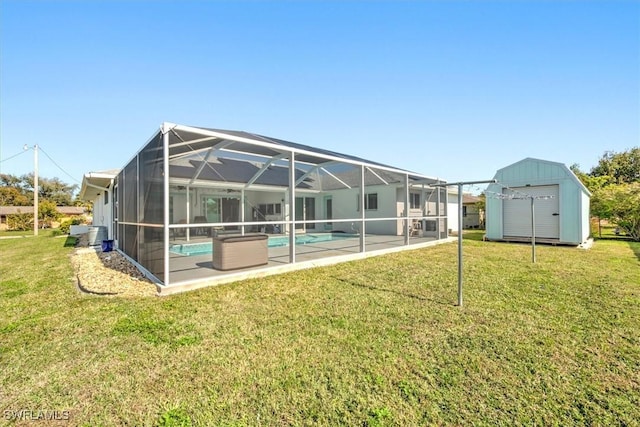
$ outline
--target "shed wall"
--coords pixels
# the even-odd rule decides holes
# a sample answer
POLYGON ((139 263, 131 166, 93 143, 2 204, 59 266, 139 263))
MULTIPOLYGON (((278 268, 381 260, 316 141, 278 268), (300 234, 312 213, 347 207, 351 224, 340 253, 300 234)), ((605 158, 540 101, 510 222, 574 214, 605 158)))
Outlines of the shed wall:
MULTIPOLYGON (((494 177, 500 184, 510 187, 559 185, 559 210, 560 216, 559 243, 579 244, 587 239, 589 234, 589 197, 576 182, 575 178, 563 164, 533 159, 526 159, 498 171, 494 177)), ((486 229, 486 234, 489 239, 499 240, 504 238, 503 201, 496 196, 503 193, 503 186, 496 184, 492 184, 488 187, 486 229)))

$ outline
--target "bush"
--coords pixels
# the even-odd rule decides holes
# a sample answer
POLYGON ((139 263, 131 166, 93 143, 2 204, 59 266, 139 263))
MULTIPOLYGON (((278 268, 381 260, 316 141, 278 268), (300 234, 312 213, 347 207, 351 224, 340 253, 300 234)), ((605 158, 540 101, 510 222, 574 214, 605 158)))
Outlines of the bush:
POLYGON ((81 217, 73 217, 75 218, 68 219, 62 222, 59 228, 63 234, 69 234, 70 230, 70 226, 75 225, 80 225, 85 223, 85 219, 81 217))
POLYGON ((33 214, 27 213, 19 213, 7 215, 7 229, 15 231, 27 231, 34 228, 34 221, 33 214))

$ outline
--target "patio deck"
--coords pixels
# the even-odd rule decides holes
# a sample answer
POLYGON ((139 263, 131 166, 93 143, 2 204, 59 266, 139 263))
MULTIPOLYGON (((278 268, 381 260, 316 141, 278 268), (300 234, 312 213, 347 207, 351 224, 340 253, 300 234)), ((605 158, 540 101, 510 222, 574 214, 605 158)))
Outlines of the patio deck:
MULTIPOLYGON (((296 260, 294 264, 289 263, 289 246, 268 248, 269 261, 267 265, 231 271, 221 271, 213 269, 212 254, 187 256, 170 253, 170 284, 166 286, 158 285, 158 294, 164 295, 251 278, 260 277, 324 265, 329 265, 350 260, 357 259, 410 249, 414 249, 454 241, 454 238, 436 240, 434 237, 411 237, 409 245, 405 245, 403 236, 366 235, 366 252, 360 252, 359 237, 321 242, 296 245, 296 260)), ((188 243, 201 243, 210 241, 210 239, 199 238, 192 240, 188 243)), ((182 241, 175 241, 171 243, 185 243, 182 241)))

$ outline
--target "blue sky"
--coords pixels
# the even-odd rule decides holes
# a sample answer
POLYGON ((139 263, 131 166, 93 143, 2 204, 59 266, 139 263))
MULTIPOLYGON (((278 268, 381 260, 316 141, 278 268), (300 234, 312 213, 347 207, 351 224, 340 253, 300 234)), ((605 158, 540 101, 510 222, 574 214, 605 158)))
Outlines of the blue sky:
MULTIPOLYGON (((383 1, 324 2, 302 1, 114 1, 1 1, 0 6, 0 159, 20 153, 24 144, 38 144, 78 182, 85 172, 122 167, 164 121, 207 127, 243 130, 350 154, 451 181, 491 179, 496 170, 529 156, 591 168, 605 150, 620 151, 640 145, 640 1, 491 2, 383 1)), ((33 156, 28 152, 0 163, 1 173, 23 174, 33 170, 33 156)), ((40 175, 76 183, 45 156, 40 155, 40 175)))

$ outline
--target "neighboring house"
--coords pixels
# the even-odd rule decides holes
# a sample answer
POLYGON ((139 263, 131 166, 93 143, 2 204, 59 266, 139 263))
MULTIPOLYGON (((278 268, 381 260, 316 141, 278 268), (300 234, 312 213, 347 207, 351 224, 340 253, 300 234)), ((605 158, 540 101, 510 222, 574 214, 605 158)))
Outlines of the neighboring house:
MULTIPOLYGON (((479 210, 476 204, 480 199, 476 196, 463 193, 463 221, 462 225, 463 229, 473 229, 482 228, 484 225, 484 211, 479 210)), ((454 232, 457 233, 458 227, 458 191, 456 186, 448 187, 448 228, 450 233, 454 232)))
MULTIPOLYGON (((33 215, 34 210, 34 206, 0 206, 0 230, 7 230, 7 216, 20 213, 33 215)), ((69 217, 80 216, 86 214, 86 210, 84 207, 66 206, 58 206, 57 210, 62 216, 69 217)))
POLYGON ((202 243, 196 250, 193 243, 206 241, 210 246, 211 236, 219 234, 265 232, 275 238, 269 241, 269 262, 282 268, 283 264, 303 264, 301 260, 312 262, 318 258, 362 254, 447 238, 447 193, 445 188, 429 187, 445 181, 352 156, 245 132, 200 128, 165 123, 123 169, 88 173, 84 177, 79 197, 94 204, 94 225, 107 226, 109 238, 115 240, 116 247, 147 270, 162 287, 187 283, 199 278, 222 275, 192 254, 201 250, 210 263, 211 249, 202 243), (305 245, 293 244, 295 235, 306 233, 305 245), (350 244, 337 249, 337 240, 350 239, 350 244), (332 241, 332 245, 309 245, 324 240, 332 241))
POLYGON ((478 197, 470 194, 463 194, 463 229, 478 229, 484 227, 484 211, 478 207, 478 203, 482 200, 478 197))
POLYGON ((587 189, 566 165, 556 162, 531 158, 527 158, 497 171, 494 177, 499 183, 489 185, 487 189, 486 212, 486 236, 489 240, 520 241, 530 240, 532 236, 532 224, 531 203, 533 198, 536 241, 573 245, 578 245, 588 240, 590 235, 589 213, 590 193, 587 189))

